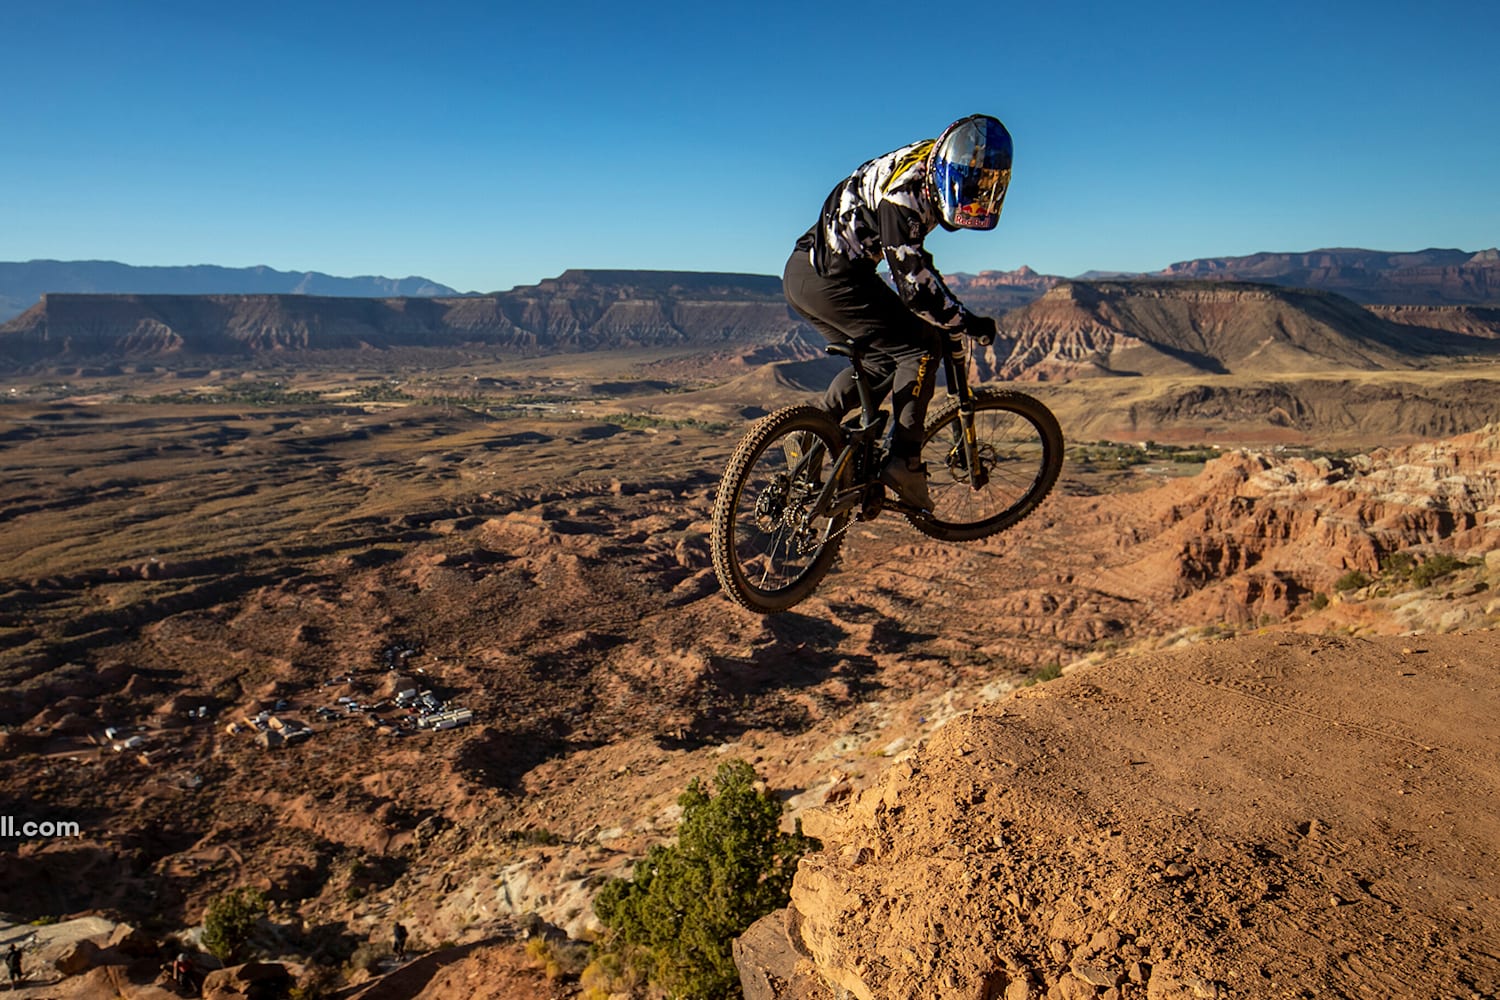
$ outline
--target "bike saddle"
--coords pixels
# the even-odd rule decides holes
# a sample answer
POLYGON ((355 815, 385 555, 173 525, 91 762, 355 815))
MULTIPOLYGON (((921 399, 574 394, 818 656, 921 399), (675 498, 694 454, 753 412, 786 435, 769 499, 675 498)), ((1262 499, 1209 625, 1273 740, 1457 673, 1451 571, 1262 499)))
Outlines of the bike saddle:
POLYGON ((862 358, 870 346, 870 342, 874 339, 874 335, 868 335, 842 342, 829 344, 826 349, 827 353, 846 357, 856 361, 862 358))

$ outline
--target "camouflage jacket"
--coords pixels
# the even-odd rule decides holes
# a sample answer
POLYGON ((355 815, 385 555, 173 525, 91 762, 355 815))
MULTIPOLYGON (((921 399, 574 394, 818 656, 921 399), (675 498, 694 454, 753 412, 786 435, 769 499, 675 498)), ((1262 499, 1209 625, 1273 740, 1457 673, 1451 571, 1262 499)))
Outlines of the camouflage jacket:
POLYGON ((939 224, 939 213, 927 191, 928 157, 935 140, 921 140, 866 162, 836 186, 825 201, 818 222, 796 242, 797 249, 811 253, 812 266, 821 276, 835 276, 856 266, 877 267, 882 258, 887 262, 895 286, 908 308, 932 325, 955 330, 963 326, 968 312, 947 287, 922 242, 939 224))

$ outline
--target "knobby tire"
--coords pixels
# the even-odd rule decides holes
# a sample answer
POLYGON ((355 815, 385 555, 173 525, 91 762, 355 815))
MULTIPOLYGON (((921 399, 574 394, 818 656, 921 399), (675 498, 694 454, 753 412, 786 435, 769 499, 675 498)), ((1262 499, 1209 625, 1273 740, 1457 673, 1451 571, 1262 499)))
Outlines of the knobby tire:
POLYGON ((1062 467, 1064 442, 1060 427, 1053 413, 1034 397, 1012 390, 981 386, 975 390, 975 427, 981 462, 989 481, 977 491, 970 485, 958 433, 961 426, 958 399, 951 398, 928 416, 922 455, 927 464, 934 507, 930 514, 907 513, 908 520, 922 533, 942 541, 968 541, 987 537, 1009 528, 1028 516, 1052 490, 1062 467))
POLYGON ((723 590, 731 599, 754 613, 769 614, 784 611, 811 596, 831 568, 843 543, 842 531, 850 515, 818 519, 813 530, 797 530, 811 521, 797 516, 808 509, 813 491, 807 476, 793 477, 784 442, 793 435, 809 432, 822 445, 819 473, 826 479, 842 447, 843 433, 823 412, 809 405, 782 408, 756 421, 737 446, 726 467, 715 498, 710 541, 714 568, 723 590))

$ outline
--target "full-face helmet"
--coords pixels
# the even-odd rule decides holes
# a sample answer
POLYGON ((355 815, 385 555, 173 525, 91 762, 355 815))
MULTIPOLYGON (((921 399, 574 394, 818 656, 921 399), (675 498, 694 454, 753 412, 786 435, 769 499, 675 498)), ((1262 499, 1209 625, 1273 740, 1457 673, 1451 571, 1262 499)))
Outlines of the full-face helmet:
POLYGON ((931 157, 929 176, 942 224, 949 229, 990 230, 997 225, 1011 174, 1013 150, 1011 135, 998 119, 985 115, 971 115, 950 125, 935 142, 931 157))

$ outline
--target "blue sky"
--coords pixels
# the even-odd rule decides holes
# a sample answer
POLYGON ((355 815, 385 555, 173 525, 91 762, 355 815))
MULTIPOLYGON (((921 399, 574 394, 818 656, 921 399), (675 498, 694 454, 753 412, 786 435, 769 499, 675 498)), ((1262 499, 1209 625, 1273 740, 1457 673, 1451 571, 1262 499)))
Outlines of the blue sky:
POLYGON ((934 234, 928 246, 945 272, 1030 267, 1065 276, 1088 270, 1153 270, 1189 258, 1347 246, 1399 251, 1435 246, 1476 250, 1500 244, 1500 132, 1492 110, 1500 85, 1500 5, 1489 3, 1036 4, 872 3, 389 3, 7 0, 0 12, 0 260, 109 259, 137 265, 214 264, 351 275, 424 276, 467 292, 509 289, 577 266, 779 272, 792 242, 811 222, 829 188, 859 163, 979 110, 1003 118, 1016 138, 1016 170, 1001 226, 991 233, 934 234))

